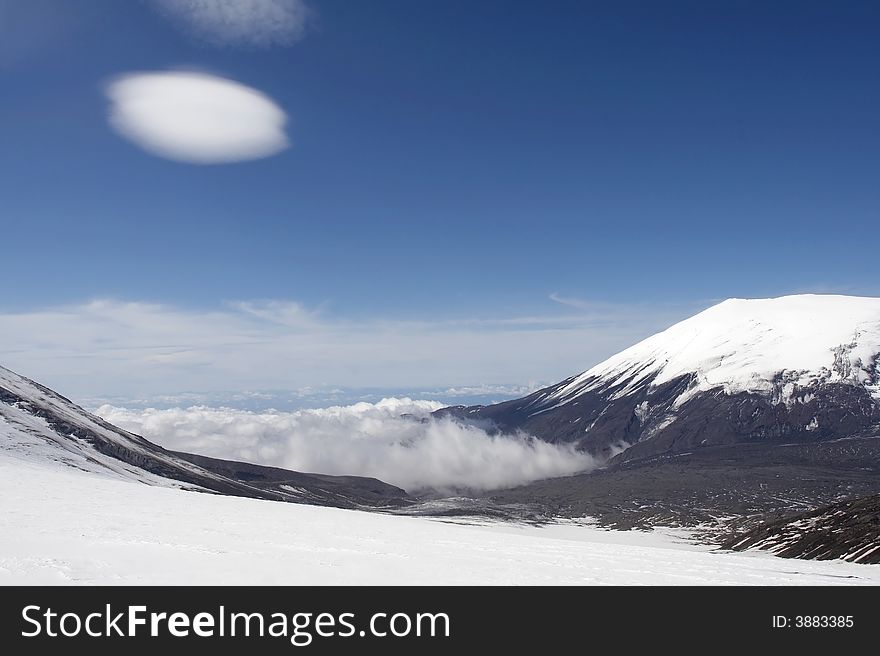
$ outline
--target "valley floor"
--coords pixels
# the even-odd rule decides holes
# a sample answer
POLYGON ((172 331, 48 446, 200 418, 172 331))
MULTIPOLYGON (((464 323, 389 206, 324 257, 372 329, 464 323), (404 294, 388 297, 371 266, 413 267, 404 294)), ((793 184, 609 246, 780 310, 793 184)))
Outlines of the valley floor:
POLYGON ((35 463, 0 452, 0 584, 252 584, 317 585, 334 584, 527 584, 700 584, 775 585, 880 584, 880 566, 781 559, 765 553, 720 553, 688 541, 684 533, 662 532, 609 531, 573 522, 541 527, 501 523, 479 525, 219 496, 116 479, 55 464, 35 463))

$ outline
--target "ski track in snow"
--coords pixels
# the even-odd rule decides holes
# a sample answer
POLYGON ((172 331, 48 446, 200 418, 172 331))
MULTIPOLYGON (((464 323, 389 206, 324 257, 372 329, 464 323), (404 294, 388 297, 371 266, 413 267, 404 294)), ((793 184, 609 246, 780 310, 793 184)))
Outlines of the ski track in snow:
POLYGON ((637 532, 607 531, 572 522, 542 528, 502 523, 470 524, 222 496, 154 486, 70 468, 61 463, 32 462, 0 452, 0 584, 209 584, 242 584, 329 585, 342 584, 463 585, 486 584, 564 585, 603 584, 708 584, 773 585, 880 584, 880 566, 782 559, 765 553, 721 553, 687 541, 685 534, 673 531, 637 532))

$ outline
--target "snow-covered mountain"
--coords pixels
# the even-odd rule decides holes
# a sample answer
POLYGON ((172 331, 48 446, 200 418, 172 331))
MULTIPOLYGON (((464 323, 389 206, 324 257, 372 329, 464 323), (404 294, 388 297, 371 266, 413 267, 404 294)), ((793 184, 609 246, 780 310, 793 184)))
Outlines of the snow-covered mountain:
POLYGON ((56 464, 60 467, 77 469, 110 477, 164 487, 180 487, 236 496, 346 507, 397 505, 406 499, 405 491, 375 479, 356 477, 308 474, 169 451, 103 420, 42 385, 0 367, 0 449, 9 459, 56 464))
POLYGON ((593 453, 610 458, 624 451, 623 459, 689 450, 701 446, 751 441, 807 441, 845 437, 880 427, 880 299, 832 295, 801 295, 767 299, 729 299, 646 339, 582 373, 523 398, 496 405, 444 410, 470 420, 489 420, 503 431, 522 429, 550 442, 573 442, 593 453))

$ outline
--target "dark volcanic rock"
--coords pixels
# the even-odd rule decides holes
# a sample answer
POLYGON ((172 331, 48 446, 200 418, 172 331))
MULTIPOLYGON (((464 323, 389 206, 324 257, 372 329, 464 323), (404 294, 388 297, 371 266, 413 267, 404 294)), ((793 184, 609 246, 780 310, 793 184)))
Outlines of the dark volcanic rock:
POLYGON ((880 494, 880 440, 876 435, 840 440, 775 445, 761 444, 742 444, 706 447, 687 453, 654 456, 635 460, 615 460, 610 466, 585 474, 544 480, 511 489, 485 492, 486 502, 508 508, 530 503, 533 508, 540 507, 544 517, 594 517, 601 525, 618 529, 645 528, 660 525, 693 527, 703 525, 712 530, 713 538, 729 536, 729 521, 751 529, 756 521, 765 521, 846 499, 880 494))
POLYGON ((679 453, 703 447, 742 443, 757 444, 778 444, 807 443, 849 437, 880 424, 880 406, 863 387, 837 383, 826 385, 811 391, 810 401, 789 404, 773 402, 772 398, 756 393, 726 394, 720 390, 698 394, 680 407, 670 424, 641 435, 639 441, 620 455, 620 459, 631 460, 654 455, 679 453))
POLYGON ((764 523, 742 534, 736 535, 722 543, 722 547, 735 550, 758 549, 768 550, 780 556, 787 557, 824 560, 839 558, 853 562, 879 564, 880 560, 880 495, 873 495, 865 498, 831 504, 811 511, 764 523))
POLYGON ((684 376, 652 388, 649 379, 640 389, 628 394, 619 394, 631 383, 629 378, 585 392, 561 404, 554 395, 570 383, 570 379, 522 398, 490 406, 452 407, 437 411, 436 416, 452 416, 467 422, 479 422, 501 432, 523 431, 551 443, 572 443, 601 459, 609 459, 620 453, 618 459, 631 460, 658 455, 680 453, 703 447, 742 443, 772 443, 812 442, 847 437, 880 424, 880 405, 865 388, 845 383, 835 383, 795 390, 793 395, 797 402, 783 403, 766 394, 750 393, 727 394, 718 389, 697 393, 676 408, 675 402, 692 382, 691 376, 684 376))

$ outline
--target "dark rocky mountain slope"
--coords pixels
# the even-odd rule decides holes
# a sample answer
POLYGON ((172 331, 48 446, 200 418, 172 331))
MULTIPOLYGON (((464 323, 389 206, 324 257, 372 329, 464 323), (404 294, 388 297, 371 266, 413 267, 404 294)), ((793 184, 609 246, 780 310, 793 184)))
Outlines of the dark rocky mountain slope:
POLYGON ((823 560, 840 558, 848 561, 870 564, 880 564, 880 494, 864 498, 836 503, 774 521, 764 523, 744 533, 730 538, 722 543, 723 547, 736 550, 761 549, 770 551, 780 556, 823 560))

